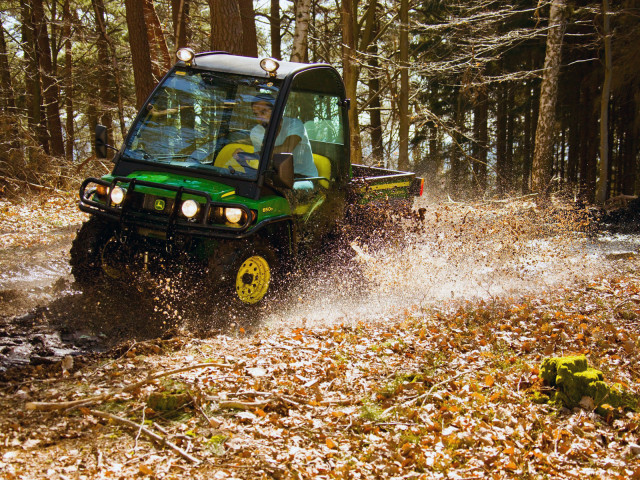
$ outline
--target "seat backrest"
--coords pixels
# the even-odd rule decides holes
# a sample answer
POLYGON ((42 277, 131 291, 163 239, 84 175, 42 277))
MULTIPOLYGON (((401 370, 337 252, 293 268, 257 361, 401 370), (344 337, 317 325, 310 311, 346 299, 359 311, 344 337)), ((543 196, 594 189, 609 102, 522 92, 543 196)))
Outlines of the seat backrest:
POLYGON ((238 148, 248 153, 254 153, 254 149, 253 145, 247 144, 231 143, 224 146, 218 154, 215 160, 214 165, 216 167, 226 168, 230 166, 239 171, 244 173, 244 168, 238 164, 232 155, 238 148))
POLYGON ((319 180, 319 184, 326 188, 329 188, 329 181, 327 181, 331 179, 331 163, 329 159, 325 156, 313 153, 313 157, 314 163, 318 171, 318 176, 326 178, 328 180, 319 180))

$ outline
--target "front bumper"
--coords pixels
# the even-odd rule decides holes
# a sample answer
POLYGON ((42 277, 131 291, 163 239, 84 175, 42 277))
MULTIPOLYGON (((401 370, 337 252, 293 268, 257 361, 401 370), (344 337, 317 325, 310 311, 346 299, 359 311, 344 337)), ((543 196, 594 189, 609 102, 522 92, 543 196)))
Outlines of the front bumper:
POLYGON ((88 178, 82 184, 79 191, 80 199, 79 208, 84 212, 101 217, 118 224, 121 231, 125 232, 135 229, 137 233, 150 233, 154 236, 170 240, 177 235, 183 235, 207 238, 244 238, 261 226, 253 224, 254 215, 246 205, 235 203, 213 202, 209 193, 188 188, 162 184, 125 177, 115 177, 111 182, 96 178, 88 178), (243 212, 241 223, 232 225, 216 222, 215 209, 238 208, 243 212), (197 216, 191 219, 184 217, 181 213, 182 200, 185 196, 196 200, 201 207, 197 216), (119 206, 112 204, 109 193, 116 185, 126 190, 126 196, 119 206), (96 188, 91 186, 104 186, 107 190, 107 195, 101 200, 97 200, 96 188), (163 205, 162 209, 150 207, 153 204, 163 205), (140 192, 139 187, 148 187, 146 192, 140 192), (160 204, 156 204, 155 200, 161 200, 160 204), (148 193, 149 189, 153 189, 153 193, 148 193))

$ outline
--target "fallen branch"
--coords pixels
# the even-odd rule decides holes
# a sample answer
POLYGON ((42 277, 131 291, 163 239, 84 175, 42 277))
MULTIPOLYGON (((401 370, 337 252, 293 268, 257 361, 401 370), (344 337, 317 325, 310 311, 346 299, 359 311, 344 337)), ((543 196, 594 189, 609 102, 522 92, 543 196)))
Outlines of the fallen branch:
POLYGON ((225 401, 218 404, 220 409, 228 409, 249 410, 253 410, 257 408, 261 408, 269 404, 269 401, 261 402, 251 402, 229 401, 225 401))
POLYGON ((155 442, 172 450, 192 463, 199 464, 201 461, 188 453, 176 445, 167 440, 166 438, 156 434, 141 425, 139 425, 134 422, 118 416, 108 413, 96 410, 87 410, 91 415, 102 418, 108 419, 116 423, 130 427, 137 430, 141 434, 146 436, 155 442))
POLYGON ((122 388, 116 391, 79 400, 63 402, 30 402, 26 404, 26 410, 51 411, 63 410, 82 407, 101 402, 105 400, 121 394, 137 390, 144 385, 152 382, 160 378, 195 369, 216 367, 227 368, 234 368, 234 365, 229 364, 211 363, 203 363, 152 374, 140 381, 122 388))

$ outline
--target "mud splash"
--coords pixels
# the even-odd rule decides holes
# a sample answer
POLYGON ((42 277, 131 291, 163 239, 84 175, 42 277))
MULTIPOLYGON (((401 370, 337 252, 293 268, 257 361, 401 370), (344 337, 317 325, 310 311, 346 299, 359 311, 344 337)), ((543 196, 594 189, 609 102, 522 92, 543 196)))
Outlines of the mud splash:
POLYGON ((355 324, 360 321, 372 322, 383 321, 398 314, 436 306, 440 308, 455 308, 463 302, 490 301, 499 298, 522 298, 592 280, 605 274, 631 268, 640 251, 640 235, 597 233, 589 212, 562 205, 542 211, 531 202, 512 203, 479 206, 451 204, 438 205, 416 204, 414 208, 424 208, 426 212, 424 228, 419 231, 412 227, 385 240, 384 245, 373 248, 356 238, 352 243, 355 254, 355 265, 333 272, 330 266, 313 272, 294 286, 292 303, 268 316, 265 325, 275 328, 323 323, 355 324))
POLYGON ((67 355, 103 352, 122 343, 169 336, 178 331, 187 335, 202 336, 258 332, 262 329, 282 329, 312 325, 385 321, 399 314, 437 306, 454 308, 462 302, 534 295, 593 279, 607 273, 634 268, 640 247, 640 235, 594 233, 588 214, 566 205, 543 211, 527 201, 478 205, 448 204, 430 205, 423 201, 401 215, 382 211, 382 221, 360 211, 357 224, 336 241, 308 254, 301 266, 287 277, 287 288, 276 291, 265 306, 255 309, 206 308, 178 282, 157 279, 154 291, 143 295, 136 291, 80 293, 72 287, 68 264, 68 249, 77 226, 60 229, 48 246, 0 250, 0 371, 10 367, 54 363, 67 355))

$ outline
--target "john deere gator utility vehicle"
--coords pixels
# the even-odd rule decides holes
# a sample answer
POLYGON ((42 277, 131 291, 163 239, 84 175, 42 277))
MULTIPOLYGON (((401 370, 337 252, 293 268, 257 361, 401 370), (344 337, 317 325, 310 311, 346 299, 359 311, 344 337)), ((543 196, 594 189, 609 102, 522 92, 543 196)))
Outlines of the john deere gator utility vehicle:
POLYGON ((134 282, 139 271, 153 276, 162 269, 170 273, 197 265, 192 271, 213 292, 224 291, 242 304, 255 304, 263 300, 274 280, 296 259, 300 247, 321 248, 320 241, 344 215, 347 201, 366 202, 379 198, 409 199, 411 195, 421 194, 422 180, 409 173, 350 164, 348 108, 343 82, 337 70, 327 64, 306 64, 236 56, 221 52, 194 53, 189 49, 180 49, 177 62, 146 100, 119 150, 107 144, 107 129, 99 125, 96 129, 96 155, 106 157, 108 148, 115 150, 113 172, 100 178, 87 178, 80 187, 80 209, 92 216, 80 229, 71 249, 71 271, 80 286, 103 285, 106 279, 134 282), (355 185, 358 195, 346 195, 355 185))

